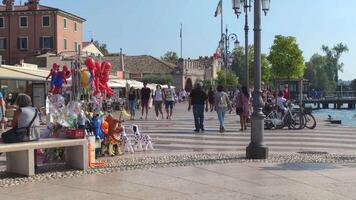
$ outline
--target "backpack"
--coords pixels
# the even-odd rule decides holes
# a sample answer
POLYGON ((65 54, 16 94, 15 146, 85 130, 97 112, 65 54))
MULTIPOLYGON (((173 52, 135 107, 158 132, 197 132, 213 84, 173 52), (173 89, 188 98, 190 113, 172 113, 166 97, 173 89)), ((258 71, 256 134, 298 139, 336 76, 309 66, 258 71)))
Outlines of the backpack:
POLYGON ((227 107, 227 102, 225 93, 221 93, 219 99, 218 107, 221 107, 219 108, 223 107, 227 107))

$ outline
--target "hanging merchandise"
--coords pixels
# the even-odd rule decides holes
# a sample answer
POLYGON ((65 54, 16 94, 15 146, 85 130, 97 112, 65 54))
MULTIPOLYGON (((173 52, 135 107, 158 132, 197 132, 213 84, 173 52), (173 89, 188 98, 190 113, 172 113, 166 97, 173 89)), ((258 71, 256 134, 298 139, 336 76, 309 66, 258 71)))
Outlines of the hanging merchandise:
POLYGON ((81 90, 82 92, 81 85, 81 80, 80 69, 80 65, 79 61, 75 61, 71 63, 72 82, 72 88, 71 90, 72 100, 79 100, 81 96, 81 90))

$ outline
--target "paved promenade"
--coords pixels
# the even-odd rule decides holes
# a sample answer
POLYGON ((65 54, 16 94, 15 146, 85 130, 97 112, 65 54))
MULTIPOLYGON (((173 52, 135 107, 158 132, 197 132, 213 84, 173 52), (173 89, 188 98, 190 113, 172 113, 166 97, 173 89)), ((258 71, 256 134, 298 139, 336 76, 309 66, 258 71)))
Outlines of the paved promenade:
MULTIPOLYGON (((0 196, 1 200, 74 199, 78 200, 103 199, 143 199, 147 200, 172 199, 203 200, 228 199, 265 199, 270 200, 303 199, 333 199, 337 200, 350 199, 356 199, 356 128, 337 126, 330 126, 321 121, 315 130, 273 130, 265 131, 266 144, 270 149, 270 156, 268 160, 244 160, 245 149, 250 140, 250 129, 244 132, 239 132, 238 117, 233 114, 227 116, 226 123, 227 132, 223 134, 218 133, 218 124, 215 111, 206 115, 206 133, 193 134, 194 129, 192 113, 186 111, 187 104, 177 104, 173 120, 156 121, 153 115, 153 109, 148 120, 138 121, 125 121, 127 127, 134 123, 139 125, 142 133, 148 134, 153 138, 155 150, 151 152, 130 154, 120 157, 101 159, 108 163, 105 168, 92 169, 84 172, 59 168, 59 171, 48 172, 44 171, 33 177, 27 178, 9 176, 0 170, 0 196), (321 151, 329 154, 299 154, 306 151, 321 151)), ((4 165, 4 157, 0 157, 0 165, 4 165)))
MULTIPOLYGON (((210 112, 206 114, 206 132, 197 134, 193 133, 194 125, 194 121, 192 112, 187 112, 187 104, 177 104, 173 120, 156 121, 153 115, 146 121, 129 121, 124 124, 128 125, 132 123, 136 123, 141 126, 141 131, 150 135, 154 140, 154 145, 157 150, 165 152, 167 151, 200 152, 227 152, 231 151, 244 153, 246 147, 249 143, 250 139, 250 129, 243 132, 240 131, 239 118, 235 113, 228 114, 226 120, 226 126, 227 132, 223 134, 218 132, 219 128, 216 112, 210 112)), ((351 154, 356 153, 356 128, 352 128, 328 125, 323 120, 319 120, 317 128, 313 130, 306 129, 300 130, 265 130, 265 143, 270 149, 271 153, 309 151, 326 151, 330 153, 340 153, 351 154)), ((153 114, 153 109, 150 113, 153 114)))

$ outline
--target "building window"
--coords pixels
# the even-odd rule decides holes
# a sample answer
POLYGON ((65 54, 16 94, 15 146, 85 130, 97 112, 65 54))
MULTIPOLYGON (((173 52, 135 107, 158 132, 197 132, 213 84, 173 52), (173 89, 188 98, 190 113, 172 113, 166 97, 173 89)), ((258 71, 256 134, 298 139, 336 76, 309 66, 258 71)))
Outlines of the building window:
POLYGON ((78 50, 78 43, 76 42, 74 42, 74 51, 77 52, 78 50))
POLYGON ((64 50, 67 50, 67 39, 65 37, 64 42, 64 50))
POLYGON ((78 23, 74 22, 74 30, 76 33, 77 29, 77 24, 78 23))
POLYGON ((45 27, 50 27, 50 16, 43 16, 42 19, 42 26, 45 27))
POLYGON ((6 49, 6 47, 7 43, 5 42, 7 42, 6 39, 7 38, 0 38, 0 50, 2 50, 6 49))
POLYGON ((67 29, 67 19, 65 17, 63 20, 63 25, 64 29, 67 29))
POLYGON ((4 17, 0 17, 0 28, 5 28, 5 21, 4 17))
POLYGON ((26 37, 22 37, 18 38, 18 48, 21 50, 27 50, 28 48, 28 38, 26 37))
POLYGON ((28 17, 26 16, 20 16, 20 28, 27 28, 28 26, 28 17))
POLYGON ((40 45, 42 49, 52 49, 53 47, 53 37, 41 37, 40 41, 41 43, 40 45))

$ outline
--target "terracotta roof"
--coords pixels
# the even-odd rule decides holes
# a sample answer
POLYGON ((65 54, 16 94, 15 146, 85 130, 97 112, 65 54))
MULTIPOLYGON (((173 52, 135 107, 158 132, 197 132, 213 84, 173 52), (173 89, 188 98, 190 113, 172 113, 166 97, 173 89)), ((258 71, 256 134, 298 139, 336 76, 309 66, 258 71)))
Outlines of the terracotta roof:
MULTIPOLYGON (((41 5, 39 5, 39 9, 35 11, 58 11, 70 16, 78 19, 83 22, 86 21, 85 19, 76 15, 65 11, 60 9, 47 6, 41 5)), ((27 11, 31 11, 27 5, 14 5, 14 10, 12 11, 6 11, 6 6, 2 5, 0 5, 0 12, 16 12, 27 11)))
POLYGON ((82 42, 82 48, 84 48, 91 44, 93 42, 82 42))
MULTIPOLYGON (((139 56, 124 56, 124 61, 125 71, 129 72, 130 73, 148 73, 165 74, 172 73, 176 67, 176 65, 161 60, 152 56, 146 55, 143 55, 139 56)), ((112 64, 114 70, 118 71, 122 70, 120 58, 119 54, 114 56, 107 56, 103 59, 110 61, 112 64)))

